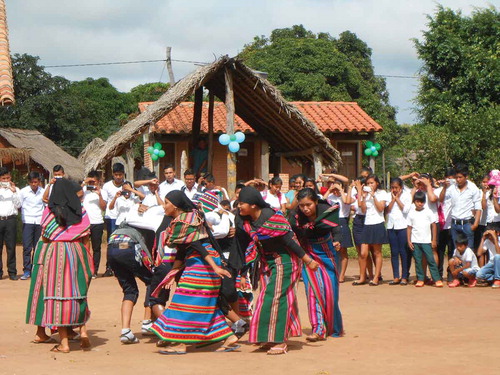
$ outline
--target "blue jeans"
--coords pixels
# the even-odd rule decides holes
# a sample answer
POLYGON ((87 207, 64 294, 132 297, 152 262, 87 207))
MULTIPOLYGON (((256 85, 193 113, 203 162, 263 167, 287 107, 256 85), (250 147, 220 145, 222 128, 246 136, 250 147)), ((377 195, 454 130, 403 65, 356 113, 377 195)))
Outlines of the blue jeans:
POLYGON ((491 281, 500 280, 500 255, 496 254, 493 259, 490 259, 489 263, 488 263, 477 272, 476 277, 478 279, 489 281, 491 281))
POLYGON ((32 267, 32 260, 33 252, 41 235, 41 226, 38 224, 27 224, 23 223, 22 230, 23 256, 23 271, 26 273, 31 273, 32 267))
POLYGON ((399 265, 399 261, 401 258, 402 278, 408 280, 409 276, 409 264, 408 260, 409 254, 409 250, 407 244, 407 228, 398 230, 392 229, 388 229, 388 237, 391 250, 391 262, 393 271, 393 275, 394 279, 400 279, 399 265))
POLYGON ((468 243, 468 247, 475 251, 474 246, 474 233, 471 228, 471 224, 469 223, 465 223, 464 225, 454 224, 452 221, 451 230, 451 234, 453 239, 453 243, 455 244, 457 235, 458 233, 462 233, 467 237, 468 243))

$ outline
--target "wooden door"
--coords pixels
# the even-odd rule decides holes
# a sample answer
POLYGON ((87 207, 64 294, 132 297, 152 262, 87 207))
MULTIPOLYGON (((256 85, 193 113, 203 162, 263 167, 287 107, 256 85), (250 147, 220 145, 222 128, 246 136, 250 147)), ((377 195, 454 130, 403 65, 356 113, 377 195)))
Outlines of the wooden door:
POLYGON ((358 154, 358 144, 349 142, 337 142, 337 148, 341 155, 343 163, 339 168, 339 174, 343 175, 351 179, 357 178, 358 172, 357 168, 358 154))
POLYGON ((246 181, 250 180, 254 178, 254 149, 255 145, 254 142, 243 142, 240 146, 240 150, 237 156, 237 180, 242 180, 246 181))

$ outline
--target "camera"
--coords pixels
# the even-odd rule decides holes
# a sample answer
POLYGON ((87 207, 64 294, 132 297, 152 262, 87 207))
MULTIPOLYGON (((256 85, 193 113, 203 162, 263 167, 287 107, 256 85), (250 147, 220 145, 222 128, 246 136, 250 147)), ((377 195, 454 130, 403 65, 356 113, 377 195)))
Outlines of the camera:
POLYGON ((363 189, 364 192, 372 192, 372 190, 370 186, 364 186, 363 189))
POLYGON ((0 187, 7 188, 11 187, 10 186, 10 183, 8 182, 0 182, 0 187))
POLYGON ((94 191, 96 190, 96 186, 92 185, 87 185, 87 190, 90 191, 94 191))
POLYGON ((123 190, 122 190, 120 195, 124 197, 128 197, 130 196, 130 192, 123 190))

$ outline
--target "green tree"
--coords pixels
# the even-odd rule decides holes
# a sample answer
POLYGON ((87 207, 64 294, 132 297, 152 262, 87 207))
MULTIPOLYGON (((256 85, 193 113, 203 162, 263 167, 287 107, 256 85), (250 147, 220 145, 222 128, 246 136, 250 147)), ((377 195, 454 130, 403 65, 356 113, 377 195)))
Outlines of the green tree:
POLYGON ((489 169, 497 168, 500 163, 499 145, 500 105, 500 14, 494 6, 474 10, 470 16, 463 16, 460 12, 439 6, 433 16, 428 16, 427 30, 423 33, 423 40, 414 40, 419 58, 423 61, 419 91, 416 100, 422 125, 432 134, 432 127, 442 127, 444 136, 439 143, 430 144, 421 136, 421 142, 408 141, 416 154, 427 153, 438 155, 441 150, 446 150, 446 163, 466 162, 471 169, 474 177, 478 177, 489 169))
POLYGON ((148 83, 139 85, 135 87, 130 90, 129 95, 133 103, 137 104, 141 102, 157 101, 170 87, 169 83, 156 82, 158 83, 148 83))

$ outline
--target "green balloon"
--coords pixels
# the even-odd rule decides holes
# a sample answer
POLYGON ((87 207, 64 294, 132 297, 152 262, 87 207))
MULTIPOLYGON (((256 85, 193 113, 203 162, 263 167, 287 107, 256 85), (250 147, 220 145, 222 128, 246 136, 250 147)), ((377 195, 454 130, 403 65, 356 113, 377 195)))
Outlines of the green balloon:
POLYGON ((160 150, 158 155, 161 159, 162 158, 165 156, 165 151, 164 150, 160 150))
POLYGON ((380 153, 376 150, 372 152, 372 156, 374 157, 377 157, 379 154, 380 153))
POLYGON ((149 146, 147 149, 147 151, 150 155, 151 154, 154 152, 154 148, 153 146, 149 146))
POLYGON ((379 143, 375 143, 374 146, 378 152, 381 148, 381 145, 379 143))
POLYGON ((162 147, 161 143, 157 142, 154 144, 154 149, 161 150, 162 148, 162 147))
POLYGON ((367 142, 366 140, 365 146, 368 148, 372 147, 374 145, 372 141, 368 140, 367 142))
POLYGON ((152 153, 151 158, 153 161, 157 161, 159 157, 158 155, 154 154, 153 155, 152 153))
POLYGON ((232 141, 236 141, 236 135, 232 134, 231 136, 230 134, 230 140, 232 141))
POLYGON ((368 156, 372 155, 372 150, 369 148, 368 148, 364 150, 365 155, 368 156))

